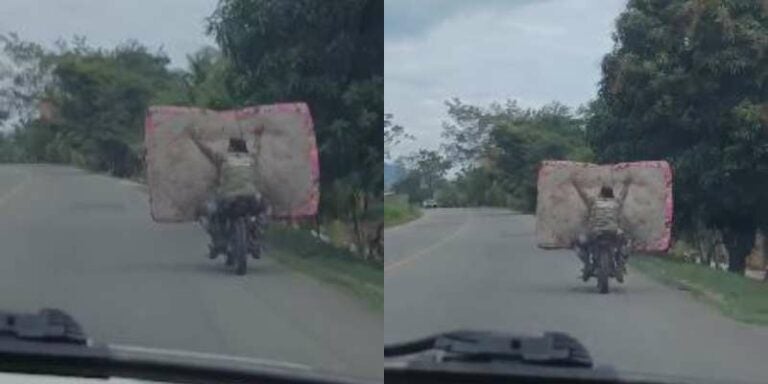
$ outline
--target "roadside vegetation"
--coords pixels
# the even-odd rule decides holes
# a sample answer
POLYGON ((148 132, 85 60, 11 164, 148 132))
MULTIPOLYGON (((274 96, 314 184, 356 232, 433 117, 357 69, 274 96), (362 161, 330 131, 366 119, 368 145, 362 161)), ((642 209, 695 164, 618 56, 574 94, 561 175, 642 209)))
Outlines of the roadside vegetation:
POLYGON ((460 100, 456 99, 446 102, 449 120, 443 124, 445 141, 439 150, 423 150, 397 158, 396 163, 407 170, 407 174, 393 186, 395 193, 408 195, 411 202, 416 203, 434 197, 440 206, 481 206, 504 207, 517 211, 530 213, 535 210, 537 173, 540 162, 544 160, 562 160, 589 161, 593 159, 592 150, 588 147, 584 130, 584 110, 575 112, 568 107, 555 102, 540 108, 522 108, 513 101, 492 104, 487 107, 465 104, 460 100), (456 172, 450 179, 446 177, 452 168, 456 172))
POLYGON ((663 159, 669 161, 674 171, 674 234, 702 252, 701 259, 709 259, 708 250, 711 238, 722 242, 728 271, 741 275, 745 273, 748 257, 755 246, 759 231, 768 227, 768 143, 768 56, 756 53, 768 50, 768 7, 760 1, 710 2, 683 0, 656 2, 634 0, 628 2, 627 9, 616 21, 615 48, 603 58, 603 74, 597 99, 589 105, 586 126, 587 139, 600 162, 613 162, 663 159))
POLYGON ((345 0, 339 1, 305 0, 278 2, 263 0, 220 0, 215 11, 207 20, 207 31, 217 42, 217 47, 206 47, 188 55, 187 68, 171 68, 169 59, 162 50, 153 50, 133 40, 114 47, 94 47, 79 37, 50 47, 27 41, 15 34, 0 35, 0 128, 0 161, 69 164, 115 176, 141 180, 144 172, 143 126, 146 111, 149 105, 173 105, 223 109, 290 101, 306 101, 310 107, 320 150, 320 210, 318 219, 310 224, 313 230, 324 233, 345 231, 334 237, 348 242, 341 248, 352 249, 358 258, 381 263, 383 252, 380 233, 383 229, 383 192, 381 187, 383 155, 383 3, 376 0, 345 0))
POLYGON ((384 219, 385 227, 391 227, 403 224, 419 218, 422 214, 421 210, 416 206, 408 201, 408 197, 401 195, 393 195, 384 197, 384 219))
POLYGON ((305 274, 333 284, 362 300, 370 307, 377 310, 383 310, 384 294, 383 269, 380 263, 364 260, 348 250, 341 248, 310 234, 310 232, 291 228, 287 226, 275 225, 269 231, 267 238, 267 255, 281 263, 305 274))
MULTIPOLYGON (((630 0, 616 22, 613 49, 604 57, 597 97, 586 105, 573 109, 556 102, 537 108, 521 108, 513 99, 484 106, 473 105, 454 99, 446 102, 448 120, 443 122, 443 142, 440 148, 405 154, 395 160, 409 173, 392 187, 395 192, 408 195, 413 203, 435 196, 441 206, 498 206, 531 213, 535 210, 537 171, 541 160, 566 160, 610 163, 666 159, 673 167, 674 208, 673 235, 678 244, 688 244, 684 252, 671 251, 666 257, 674 260, 665 276, 672 279, 680 272, 679 280, 694 277, 722 279, 726 287, 759 285, 744 275, 768 268, 768 246, 765 235, 768 230, 768 53, 768 7, 761 1, 710 2, 689 0, 655 1, 630 0)), ((753 305, 758 312, 768 299, 744 288, 745 300, 733 305, 753 305)), ((409 128, 397 125, 394 115, 390 126, 400 128, 389 136, 405 138, 409 128)), ((661 258, 643 265, 658 266, 661 258)))
POLYGON ((768 325, 768 284, 734 274, 720 271, 701 264, 686 262, 681 259, 648 255, 637 255, 630 259, 630 265, 639 271, 663 283, 682 290, 689 291, 698 298, 718 308, 724 315, 743 322, 764 325, 768 325))
POLYGON ((675 220, 673 230, 677 244, 663 257, 639 257, 632 262, 637 269, 664 282, 683 288, 720 308, 724 314, 745 322, 768 324, 768 284, 746 276, 768 268, 768 249, 765 236, 768 223, 768 84, 764 80, 768 74, 768 57, 751 53, 768 49, 768 7, 758 2, 734 2, 712 3, 677 0, 668 2, 629 1, 627 10, 617 19, 616 46, 603 60, 603 74, 598 97, 589 107, 586 134, 600 161, 610 162, 664 159, 673 164, 675 220), (638 34, 642 29, 651 32, 638 34))

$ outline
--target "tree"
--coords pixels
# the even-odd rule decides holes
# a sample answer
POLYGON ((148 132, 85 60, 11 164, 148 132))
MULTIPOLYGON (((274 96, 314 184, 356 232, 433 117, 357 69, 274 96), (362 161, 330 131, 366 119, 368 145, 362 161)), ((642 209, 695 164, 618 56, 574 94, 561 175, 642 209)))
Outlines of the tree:
POLYGON ((768 204, 765 192, 768 188, 768 28, 768 9, 758 1, 631 0, 616 23, 615 48, 603 59, 599 98, 589 107, 588 136, 591 145, 602 161, 669 160, 674 167, 676 231, 693 230, 699 223, 721 230, 730 255, 729 271, 742 273, 758 226, 765 226, 768 215, 768 204))
POLYGON ((564 160, 587 161, 591 160, 591 154, 586 145, 584 134, 580 127, 580 120, 572 114, 569 108, 557 103, 553 103, 538 110, 532 110, 525 113, 521 117, 496 125, 491 132, 491 140, 493 147, 488 157, 493 163, 494 173, 504 188, 517 198, 518 208, 526 212, 534 212, 536 205, 538 168, 543 160, 564 160))
POLYGON ((420 201, 425 199, 434 197, 439 186, 444 183, 446 173, 451 167, 451 162, 446 159, 436 151, 423 149, 398 161, 409 171, 405 178, 396 184, 394 188, 396 192, 401 193, 408 194, 411 201, 420 201))
POLYGON ((9 133, 11 134, 0 132, 0 162, 6 163, 15 162, 19 162, 23 160, 22 154, 19 150, 13 134, 9 133))
POLYGON ((312 112, 320 154, 321 216, 351 220, 358 246, 366 242, 360 220, 383 220, 383 210, 376 210, 373 202, 383 199, 384 138, 382 134, 383 117, 383 2, 379 0, 342 0, 336 1, 314 0, 278 1, 268 0, 221 0, 209 20, 208 31, 214 36, 233 72, 230 82, 235 99, 244 104, 268 104, 287 101, 306 101, 312 112))
MULTIPOLYGON (((272 103, 280 101, 307 101, 313 114, 320 150, 322 199, 335 198, 334 186, 338 180, 353 183, 354 187, 375 196, 381 196, 381 169, 383 161, 383 138, 381 134, 383 119, 383 3, 379 0, 344 0, 336 1, 314 0, 281 1, 259 0, 221 0, 209 23, 209 32, 213 34, 238 75, 235 92, 245 103, 272 103)), ((328 207, 339 204, 324 200, 328 207)))
POLYGON ((469 205, 505 206, 528 212, 535 210, 538 167, 543 160, 565 160, 588 161, 593 157, 586 143, 583 127, 583 117, 561 104, 554 102, 537 109, 533 108, 525 109, 518 107, 514 101, 492 104, 486 108, 465 104, 455 99, 446 103, 451 121, 444 124, 443 136, 449 140, 443 148, 451 159, 456 159, 463 169, 455 183, 469 205))
POLYGON ((384 154, 385 158, 389 158, 391 149, 406 140, 414 140, 413 136, 407 133, 403 127, 392 122, 393 116, 392 114, 385 114, 384 117, 383 131, 384 143, 384 154))
MULTIPOLYGON (((489 135, 492 128, 492 122, 488 120, 489 114, 480 107, 464 104, 459 99, 455 98, 445 103, 450 120, 443 123, 443 131, 442 136, 447 140, 442 149, 450 158, 455 159, 458 166, 465 167, 471 167, 485 155, 484 151, 488 146, 489 135)), ((511 110, 517 110, 516 104, 506 105, 511 110)), ((496 109, 501 107, 494 103, 491 108, 496 109)))
POLYGON ((39 160, 82 163, 85 167, 100 171, 106 171, 118 176, 130 176, 140 171, 139 152, 142 144, 144 117, 148 106, 160 97, 166 102, 177 104, 185 101, 182 80, 167 70, 168 58, 162 53, 152 54, 145 47, 135 42, 127 42, 110 51, 95 50, 85 51, 66 51, 58 56, 53 74, 55 81, 48 97, 58 112, 58 118, 51 122, 41 122, 42 127, 50 130, 51 137, 48 146, 43 149, 33 149, 39 160))
POLYGON ((237 99, 233 93, 235 78, 230 62, 221 53, 218 49, 211 47, 204 47, 193 54, 187 56, 189 71, 185 75, 191 104, 200 107, 220 110, 233 108, 241 106, 241 101, 237 99))
POLYGON ((161 52, 153 53, 139 43, 130 41, 109 50, 90 48, 82 38, 76 38, 71 44, 63 41, 58 42, 56 51, 46 50, 37 45, 21 41, 17 36, 4 37, 5 57, 14 63, 10 86, 2 89, 2 94, 13 98, 13 109, 18 121, 14 131, 4 138, 2 158, 6 161, 23 161, 69 163, 100 171, 106 171, 118 176, 132 176, 141 171, 140 154, 142 146, 144 117, 148 106, 153 103, 186 104, 189 100, 182 72, 167 70, 169 59, 161 52), (46 114, 40 115, 38 111, 42 105, 46 106, 46 114))
POLYGON ((478 167, 477 168, 465 169, 451 184, 456 190, 455 195, 459 200, 459 206, 479 206, 502 207, 510 207, 506 191, 500 191, 497 180, 488 167, 478 167))
POLYGON ((0 62, 0 126, 6 121, 12 121, 17 124, 23 124, 34 118, 37 114, 37 107, 42 95, 51 82, 51 74, 53 63, 51 55, 44 50, 39 44, 32 43, 21 40, 17 34, 11 33, 6 35, 0 34, 0 43, 2 54, 0 62))
POLYGON ((414 155, 408 158, 408 162, 420 173, 422 183, 430 194, 433 195, 439 182, 444 179, 447 172, 451 167, 451 162, 446 159, 436 151, 433 151, 421 149, 414 155))

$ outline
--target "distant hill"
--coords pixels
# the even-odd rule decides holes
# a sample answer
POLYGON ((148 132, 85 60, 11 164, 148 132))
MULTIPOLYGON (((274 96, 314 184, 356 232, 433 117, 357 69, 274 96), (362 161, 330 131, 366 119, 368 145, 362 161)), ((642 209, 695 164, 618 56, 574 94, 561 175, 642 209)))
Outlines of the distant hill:
POLYGON ((393 185, 404 177, 406 172, 404 169, 394 164, 384 162, 384 189, 389 190, 393 185))

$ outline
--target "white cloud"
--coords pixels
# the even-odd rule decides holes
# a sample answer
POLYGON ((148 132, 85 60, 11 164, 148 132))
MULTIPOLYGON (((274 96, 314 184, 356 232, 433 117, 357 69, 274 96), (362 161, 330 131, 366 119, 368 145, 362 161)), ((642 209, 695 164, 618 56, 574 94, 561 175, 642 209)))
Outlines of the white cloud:
POLYGON ((395 33, 396 38, 385 39, 385 111, 394 114, 395 120, 418 138, 415 142, 405 144, 393 151, 395 155, 406 153, 421 147, 434 148, 440 144, 441 123, 445 118, 444 101, 456 96, 466 102, 485 105, 491 102, 514 98, 523 106, 538 106, 556 100, 575 107, 594 97, 600 74, 600 60, 613 47, 610 37, 615 19, 624 7, 625 0, 565 0, 561 1, 544 1, 500 7, 496 1, 489 7, 475 7, 454 13, 440 22, 434 22, 429 30, 408 37, 395 33))
POLYGON ((205 45, 214 45, 214 41, 205 34, 205 18, 209 16, 215 8, 218 0, 3 0, 0 9, 0 33, 17 32, 22 39, 38 42, 50 46, 59 38, 70 39, 75 35, 84 35, 91 44, 104 47, 112 47, 129 39, 135 39, 153 49, 162 47, 172 60, 172 66, 181 67, 186 66, 186 55, 195 51, 205 45))

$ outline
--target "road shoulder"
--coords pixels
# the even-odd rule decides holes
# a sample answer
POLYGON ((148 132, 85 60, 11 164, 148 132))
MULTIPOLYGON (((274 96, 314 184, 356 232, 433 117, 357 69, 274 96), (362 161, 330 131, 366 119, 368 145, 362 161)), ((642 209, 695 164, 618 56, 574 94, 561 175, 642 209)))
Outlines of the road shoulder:
POLYGON ((268 247, 267 256, 272 258, 296 271, 333 285, 359 299, 372 309, 378 311, 383 310, 384 297, 383 274, 383 267, 380 263, 366 261, 348 251, 323 242, 313 237, 308 232, 286 228, 272 227, 269 232, 267 239, 268 247))
POLYGON ((684 262, 666 257, 647 255, 637 255, 630 259, 630 265, 636 270, 666 285, 690 292, 693 296, 717 308, 726 316, 745 323, 760 325, 768 325, 768 284, 745 277, 723 271, 713 269, 702 265, 684 262))
MULTIPOLYGON (((295 271, 332 285, 360 300, 366 305, 374 310, 379 311, 383 310, 384 295, 383 280, 383 266, 374 262, 366 262, 347 251, 322 242, 305 232, 281 227, 277 225, 272 227, 267 236, 267 242, 269 246, 266 256, 295 271)), ((134 179, 113 178, 107 175, 102 175, 114 180, 123 185, 135 188, 148 195, 149 191, 144 180, 134 179)))
POLYGON ((384 220, 385 228, 389 229, 395 227, 411 222, 421 217, 423 214, 422 210, 409 203, 406 197, 395 195, 385 197, 384 202, 384 220))

